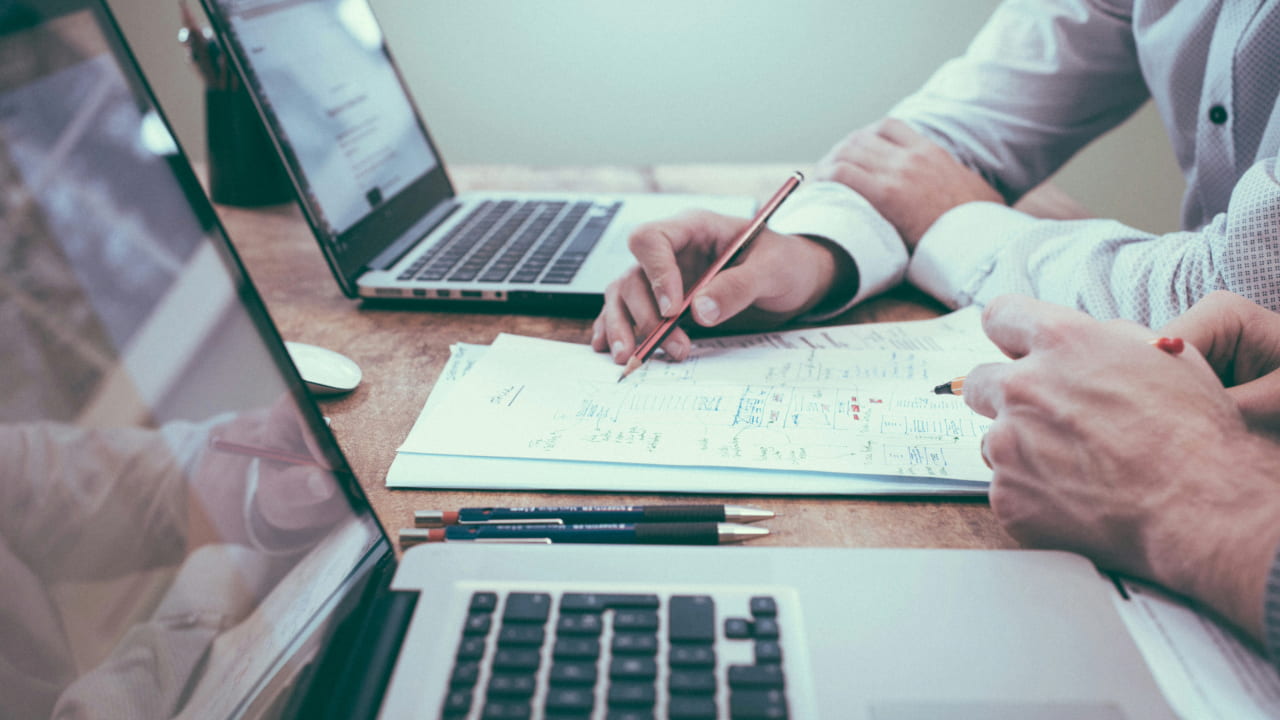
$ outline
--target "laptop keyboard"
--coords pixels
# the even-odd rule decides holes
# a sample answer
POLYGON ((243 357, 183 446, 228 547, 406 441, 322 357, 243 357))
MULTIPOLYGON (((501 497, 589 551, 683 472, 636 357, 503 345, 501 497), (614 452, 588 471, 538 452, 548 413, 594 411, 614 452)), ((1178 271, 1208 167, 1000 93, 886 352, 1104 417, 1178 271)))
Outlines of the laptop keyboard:
POLYGON ((566 592, 562 594, 477 592, 472 595, 441 715, 446 720, 472 719, 541 718, 548 720, 756 719, 789 717, 776 602, 774 596, 750 596, 747 615, 718 618, 715 598, 707 595, 670 595, 566 592), (726 662, 727 643, 748 647, 752 662, 726 662))
POLYGON ((459 282, 569 284, 620 208, 621 202, 603 206, 588 202, 503 200, 482 202, 397 277, 402 281, 459 282))

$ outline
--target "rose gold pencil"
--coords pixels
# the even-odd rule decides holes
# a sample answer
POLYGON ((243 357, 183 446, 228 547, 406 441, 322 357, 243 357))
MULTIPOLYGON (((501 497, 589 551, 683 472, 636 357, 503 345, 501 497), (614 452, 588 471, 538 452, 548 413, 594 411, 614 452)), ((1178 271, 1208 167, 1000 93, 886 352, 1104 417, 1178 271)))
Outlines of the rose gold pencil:
POLYGON ((803 173, 796 171, 768 201, 764 203, 750 222, 699 279, 695 285, 686 293, 678 311, 662 320, 634 350, 618 380, 619 383, 645 362, 669 334, 690 306, 693 298, 749 244, 764 228, 770 217, 804 179, 803 173))

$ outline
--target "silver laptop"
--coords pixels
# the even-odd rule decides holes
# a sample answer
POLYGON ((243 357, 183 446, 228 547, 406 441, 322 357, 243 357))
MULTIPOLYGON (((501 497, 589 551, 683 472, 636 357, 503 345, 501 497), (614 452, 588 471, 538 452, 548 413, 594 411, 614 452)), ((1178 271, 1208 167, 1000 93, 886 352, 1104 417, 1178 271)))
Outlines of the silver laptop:
POLYGON ((0 577, 0 717, 38 717, 629 718, 1164 718, 1170 714, 1117 613, 1113 585, 1078 556, 1060 553, 723 547, 423 545, 396 557, 182 155, 177 150, 102 0, 0 2, 0 328, 7 389, 0 397, 0 577))
POLYGON ((633 263, 625 243, 635 225, 699 207, 733 215, 750 215, 754 203, 747 197, 650 194, 476 193, 457 195, 441 159, 393 63, 367 0, 204 0, 207 11, 249 89, 294 184, 302 208, 344 293, 352 297, 446 301, 498 301, 514 309, 594 309, 600 304, 605 286, 633 263))

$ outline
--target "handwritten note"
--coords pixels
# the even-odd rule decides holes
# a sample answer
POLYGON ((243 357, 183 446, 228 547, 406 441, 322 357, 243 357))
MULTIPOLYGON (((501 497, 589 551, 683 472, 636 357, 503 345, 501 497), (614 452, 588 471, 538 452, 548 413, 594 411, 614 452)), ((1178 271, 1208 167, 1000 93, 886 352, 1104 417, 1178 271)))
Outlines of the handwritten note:
POLYGON ((654 359, 621 383, 611 359, 584 346, 505 335, 481 353, 469 353, 470 370, 453 381, 443 397, 434 397, 401 448, 402 453, 566 461, 939 478, 984 481, 990 476, 978 453, 978 442, 988 423, 955 397, 930 395, 930 388, 982 362, 1002 359, 991 345, 974 341, 973 328, 966 319, 958 326, 899 332, 902 326, 855 326, 862 331, 822 330, 823 347, 792 332, 700 343, 689 360, 677 364, 654 359), (809 349, 788 349, 779 342, 797 343, 809 349))

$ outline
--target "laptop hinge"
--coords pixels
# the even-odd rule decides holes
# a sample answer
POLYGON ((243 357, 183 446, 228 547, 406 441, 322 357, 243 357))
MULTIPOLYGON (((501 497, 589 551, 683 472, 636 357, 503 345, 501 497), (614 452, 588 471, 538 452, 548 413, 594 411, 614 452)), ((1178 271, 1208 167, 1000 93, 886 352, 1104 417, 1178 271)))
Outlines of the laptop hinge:
POLYGON ((376 599, 371 608, 366 623, 357 637, 344 672, 337 680, 329 700, 326 717, 350 719, 377 718, 384 693, 399 656, 400 648, 420 593, 386 590, 376 599))
POLYGON ((419 593, 390 590, 388 586, 396 567, 395 559, 388 554, 372 571, 350 598, 350 608, 334 613, 342 618, 329 632, 323 643, 324 650, 307 671, 308 676, 299 685, 287 716, 324 719, 375 718, 379 710, 382 696, 398 658, 403 636, 412 617, 419 593))
POLYGON ((452 198, 434 207, 432 211, 408 229, 396 240, 368 263, 368 269, 377 271, 386 270, 392 267, 407 253, 417 246, 418 242, 451 216, 461 205, 452 198))

